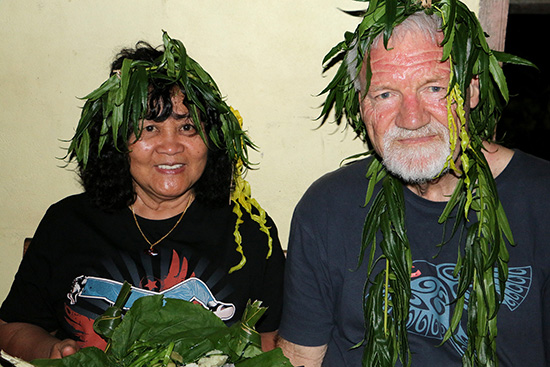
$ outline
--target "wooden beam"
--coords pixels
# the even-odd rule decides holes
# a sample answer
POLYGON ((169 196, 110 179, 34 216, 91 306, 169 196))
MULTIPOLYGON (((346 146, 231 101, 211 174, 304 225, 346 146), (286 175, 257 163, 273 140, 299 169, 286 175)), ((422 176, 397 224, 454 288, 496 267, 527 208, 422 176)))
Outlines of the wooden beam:
POLYGON ((504 51, 505 41, 509 7, 509 0, 480 0, 479 18, 482 26, 486 33, 490 36, 487 40, 490 48, 499 51, 504 51))

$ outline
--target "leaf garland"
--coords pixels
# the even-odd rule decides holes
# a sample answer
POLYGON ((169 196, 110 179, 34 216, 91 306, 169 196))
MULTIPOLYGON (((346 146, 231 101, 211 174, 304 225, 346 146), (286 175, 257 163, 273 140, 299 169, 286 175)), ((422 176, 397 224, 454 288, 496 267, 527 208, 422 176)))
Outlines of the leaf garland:
POLYGON ((102 118, 101 136, 98 151, 98 156, 107 140, 112 140, 118 150, 125 150, 128 144, 128 133, 130 126, 138 139, 142 128, 140 123, 147 111, 148 86, 152 83, 158 82, 180 86, 187 98, 192 119, 203 140, 208 142, 198 114, 206 115, 207 106, 219 113, 222 124, 209 132, 209 138, 219 148, 225 150, 232 161, 241 160, 246 168, 251 168, 247 148, 256 148, 242 128, 237 118, 225 101, 214 80, 196 61, 189 57, 182 42, 172 38, 163 30, 163 55, 153 62, 125 59, 120 70, 118 70, 97 89, 82 98, 85 102, 77 128, 68 148, 67 156, 86 166, 90 150, 90 137, 88 131, 94 123, 96 115, 102 118), (200 95, 205 102, 201 102, 200 95))
MULTIPOLYGON (((463 366, 494 366, 498 364, 496 353, 496 316, 503 297, 508 271, 508 258, 507 243, 514 244, 510 228, 498 196, 493 176, 483 154, 483 142, 492 140, 497 122, 508 99, 508 89, 499 62, 535 66, 529 62, 514 56, 490 50, 485 35, 476 16, 459 0, 433 0, 431 5, 412 0, 371 0, 366 11, 360 13, 362 20, 354 32, 346 32, 343 40, 329 51, 323 60, 324 71, 340 63, 333 78, 319 95, 326 95, 319 118, 322 126, 333 114, 334 124, 350 126, 361 140, 369 144, 369 138, 359 110, 359 92, 355 82, 364 63, 366 71, 365 90, 369 88, 372 75, 369 50, 375 38, 381 34, 386 48, 393 29, 413 13, 422 12, 442 17, 444 38, 442 61, 450 61, 451 75, 447 96, 452 147, 461 139, 461 172, 450 158, 446 164, 462 176, 439 219, 441 225, 453 218, 452 234, 466 230, 465 240, 459 249, 454 275, 458 280, 458 292, 450 327, 444 337, 444 342, 452 338, 466 313, 468 344, 463 359, 463 366), (466 127, 464 101, 471 80, 476 77, 480 80, 480 103, 470 113, 466 127), (459 124, 455 123, 454 113, 461 119, 459 124), (467 311, 463 305, 469 296, 467 311)), ((368 252, 367 266, 368 276, 365 286, 363 306, 365 323, 363 366, 394 366, 399 358, 405 367, 411 364, 406 328, 410 298, 411 250, 407 239, 404 218, 403 188, 399 180, 388 174, 375 152, 370 150, 371 159, 365 176, 369 180, 365 205, 372 203, 365 219, 359 259, 360 266, 368 252), (380 261, 387 263, 383 271, 373 276, 374 267, 380 261), (382 256, 375 258, 376 246, 381 248, 382 256), (382 185, 380 191, 374 196, 376 184, 382 185), (381 240, 377 241, 377 232, 382 234, 381 240)))

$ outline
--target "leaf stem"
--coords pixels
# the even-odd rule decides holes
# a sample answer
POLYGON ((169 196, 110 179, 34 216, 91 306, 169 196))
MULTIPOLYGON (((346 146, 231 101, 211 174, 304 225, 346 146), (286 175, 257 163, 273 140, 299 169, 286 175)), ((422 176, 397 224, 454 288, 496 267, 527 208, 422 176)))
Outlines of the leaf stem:
POLYGON ((387 322, 388 316, 388 311, 389 305, 388 307, 389 299, 389 272, 390 268, 389 266, 389 262, 386 258, 385 284, 385 298, 384 303, 385 301, 384 308, 385 309, 384 316, 384 332, 387 337, 388 334, 387 322))

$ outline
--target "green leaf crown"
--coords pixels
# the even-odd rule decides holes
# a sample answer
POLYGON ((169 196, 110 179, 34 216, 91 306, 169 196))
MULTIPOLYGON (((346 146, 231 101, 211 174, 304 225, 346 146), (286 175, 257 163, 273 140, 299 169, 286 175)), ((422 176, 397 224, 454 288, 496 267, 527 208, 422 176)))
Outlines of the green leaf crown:
MULTIPOLYGON (((372 43, 377 36, 382 34, 386 46, 394 28, 411 15, 421 11, 441 17, 443 22, 442 30, 444 34, 442 61, 451 60, 453 68, 449 90, 453 89, 455 85, 459 87, 462 96, 465 96, 471 80, 475 77, 479 78, 481 95, 478 107, 472 111, 469 120, 469 133, 483 140, 492 139, 495 131, 496 124, 509 97, 505 78, 498 62, 508 62, 518 64, 532 65, 527 61, 504 53, 491 50, 486 42, 486 36, 475 14, 462 2, 455 0, 434 0, 430 7, 423 2, 412 0, 371 0, 367 10, 363 12, 350 12, 350 14, 361 16, 362 20, 354 32, 346 32, 342 41, 332 48, 323 59, 324 70, 332 68, 335 64, 340 64, 333 79, 321 93, 327 95, 320 115, 321 123, 325 123, 334 111, 334 121, 340 126, 344 117, 347 123, 363 141, 368 142, 365 126, 359 115, 359 91, 355 82, 372 43)), ((366 85, 367 90, 370 83, 370 68, 367 62, 366 85)))
POLYGON ((186 49, 181 41, 171 38, 163 31, 163 40, 164 52, 155 62, 125 59, 120 70, 116 70, 101 86, 83 98, 85 102, 75 134, 71 140, 67 155, 71 159, 86 167, 89 157, 91 144, 89 131, 94 123, 101 123, 101 135, 98 144, 98 156, 107 141, 112 140, 116 148, 126 152, 129 141, 128 131, 133 131, 138 139, 142 129, 140 122, 147 112, 148 89, 151 84, 157 82, 179 86, 185 95, 191 117, 203 140, 208 144, 208 140, 200 119, 201 114, 205 116, 208 107, 213 109, 220 115, 221 125, 212 127, 208 134, 211 142, 217 147, 226 151, 231 161, 235 163, 242 161, 246 168, 251 168, 247 148, 256 148, 240 125, 238 119, 224 100, 214 80, 197 62, 188 55, 186 49), (121 140, 124 146, 119 146, 121 140))
POLYGON ((102 149, 107 141, 111 140, 116 148, 123 152, 128 150, 130 130, 138 140, 142 130, 141 122, 147 113, 149 86, 155 83, 172 84, 181 88, 193 122, 204 142, 209 147, 209 140, 218 148, 226 152, 233 166, 233 179, 230 198, 233 203, 233 211, 237 217, 234 234, 237 252, 242 256, 240 262, 231 268, 230 273, 240 269, 246 264, 246 259, 242 246, 242 239, 239 229, 242 220, 243 210, 249 213, 253 221, 257 222, 261 231, 266 234, 268 242, 267 259, 272 255, 272 245, 271 228, 266 226, 267 214, 256 200, 252 197, 249 183, 243 178, 246 169, 252 166, 248 158, 248 148, 257 149, 242 127, 242 119, 238 111, 226 104, 217 85, 211 76, 193 59, 189 56, 182 42, 172 38, 164 31, 163 38, 164 53, 152 62, 141 60, 123 59, 121 70, 116 70, 101 86, 83 98, 85 102, 78 125, 67 152, 68 160, 75 160, 83 167, 87 166, 92 144, 97 144, 97 155, 101 154, 102 149), (219 116, 221 124, 213 126, 206 134, 200 116, 206 116, 208 109, 214 110, 219 116), (92 142, 90 131, 97 123, 101 123, 101 133, 98 142, 92 142))

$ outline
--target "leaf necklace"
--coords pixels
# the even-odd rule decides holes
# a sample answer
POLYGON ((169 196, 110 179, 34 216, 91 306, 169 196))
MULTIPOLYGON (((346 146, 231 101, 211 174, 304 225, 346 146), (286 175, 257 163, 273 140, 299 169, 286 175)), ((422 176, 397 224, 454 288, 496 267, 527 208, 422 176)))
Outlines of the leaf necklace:
POLYGON ((178 226, 190 205, 193 200, 193 197, 190 197, 187 202, 185 208, 176 222, 172 228, 163 236, 160 239, 153 243, 147 238, 140 226, 135 212, 133 204, 130 208, 132 212, 133 218, 138 229, 142 236, 149 245, 150 247, 143 252, 148 255, 153 257, 158 255, 158 251, 155 250, 154 247, 170 235, 175 229, 178 226))

